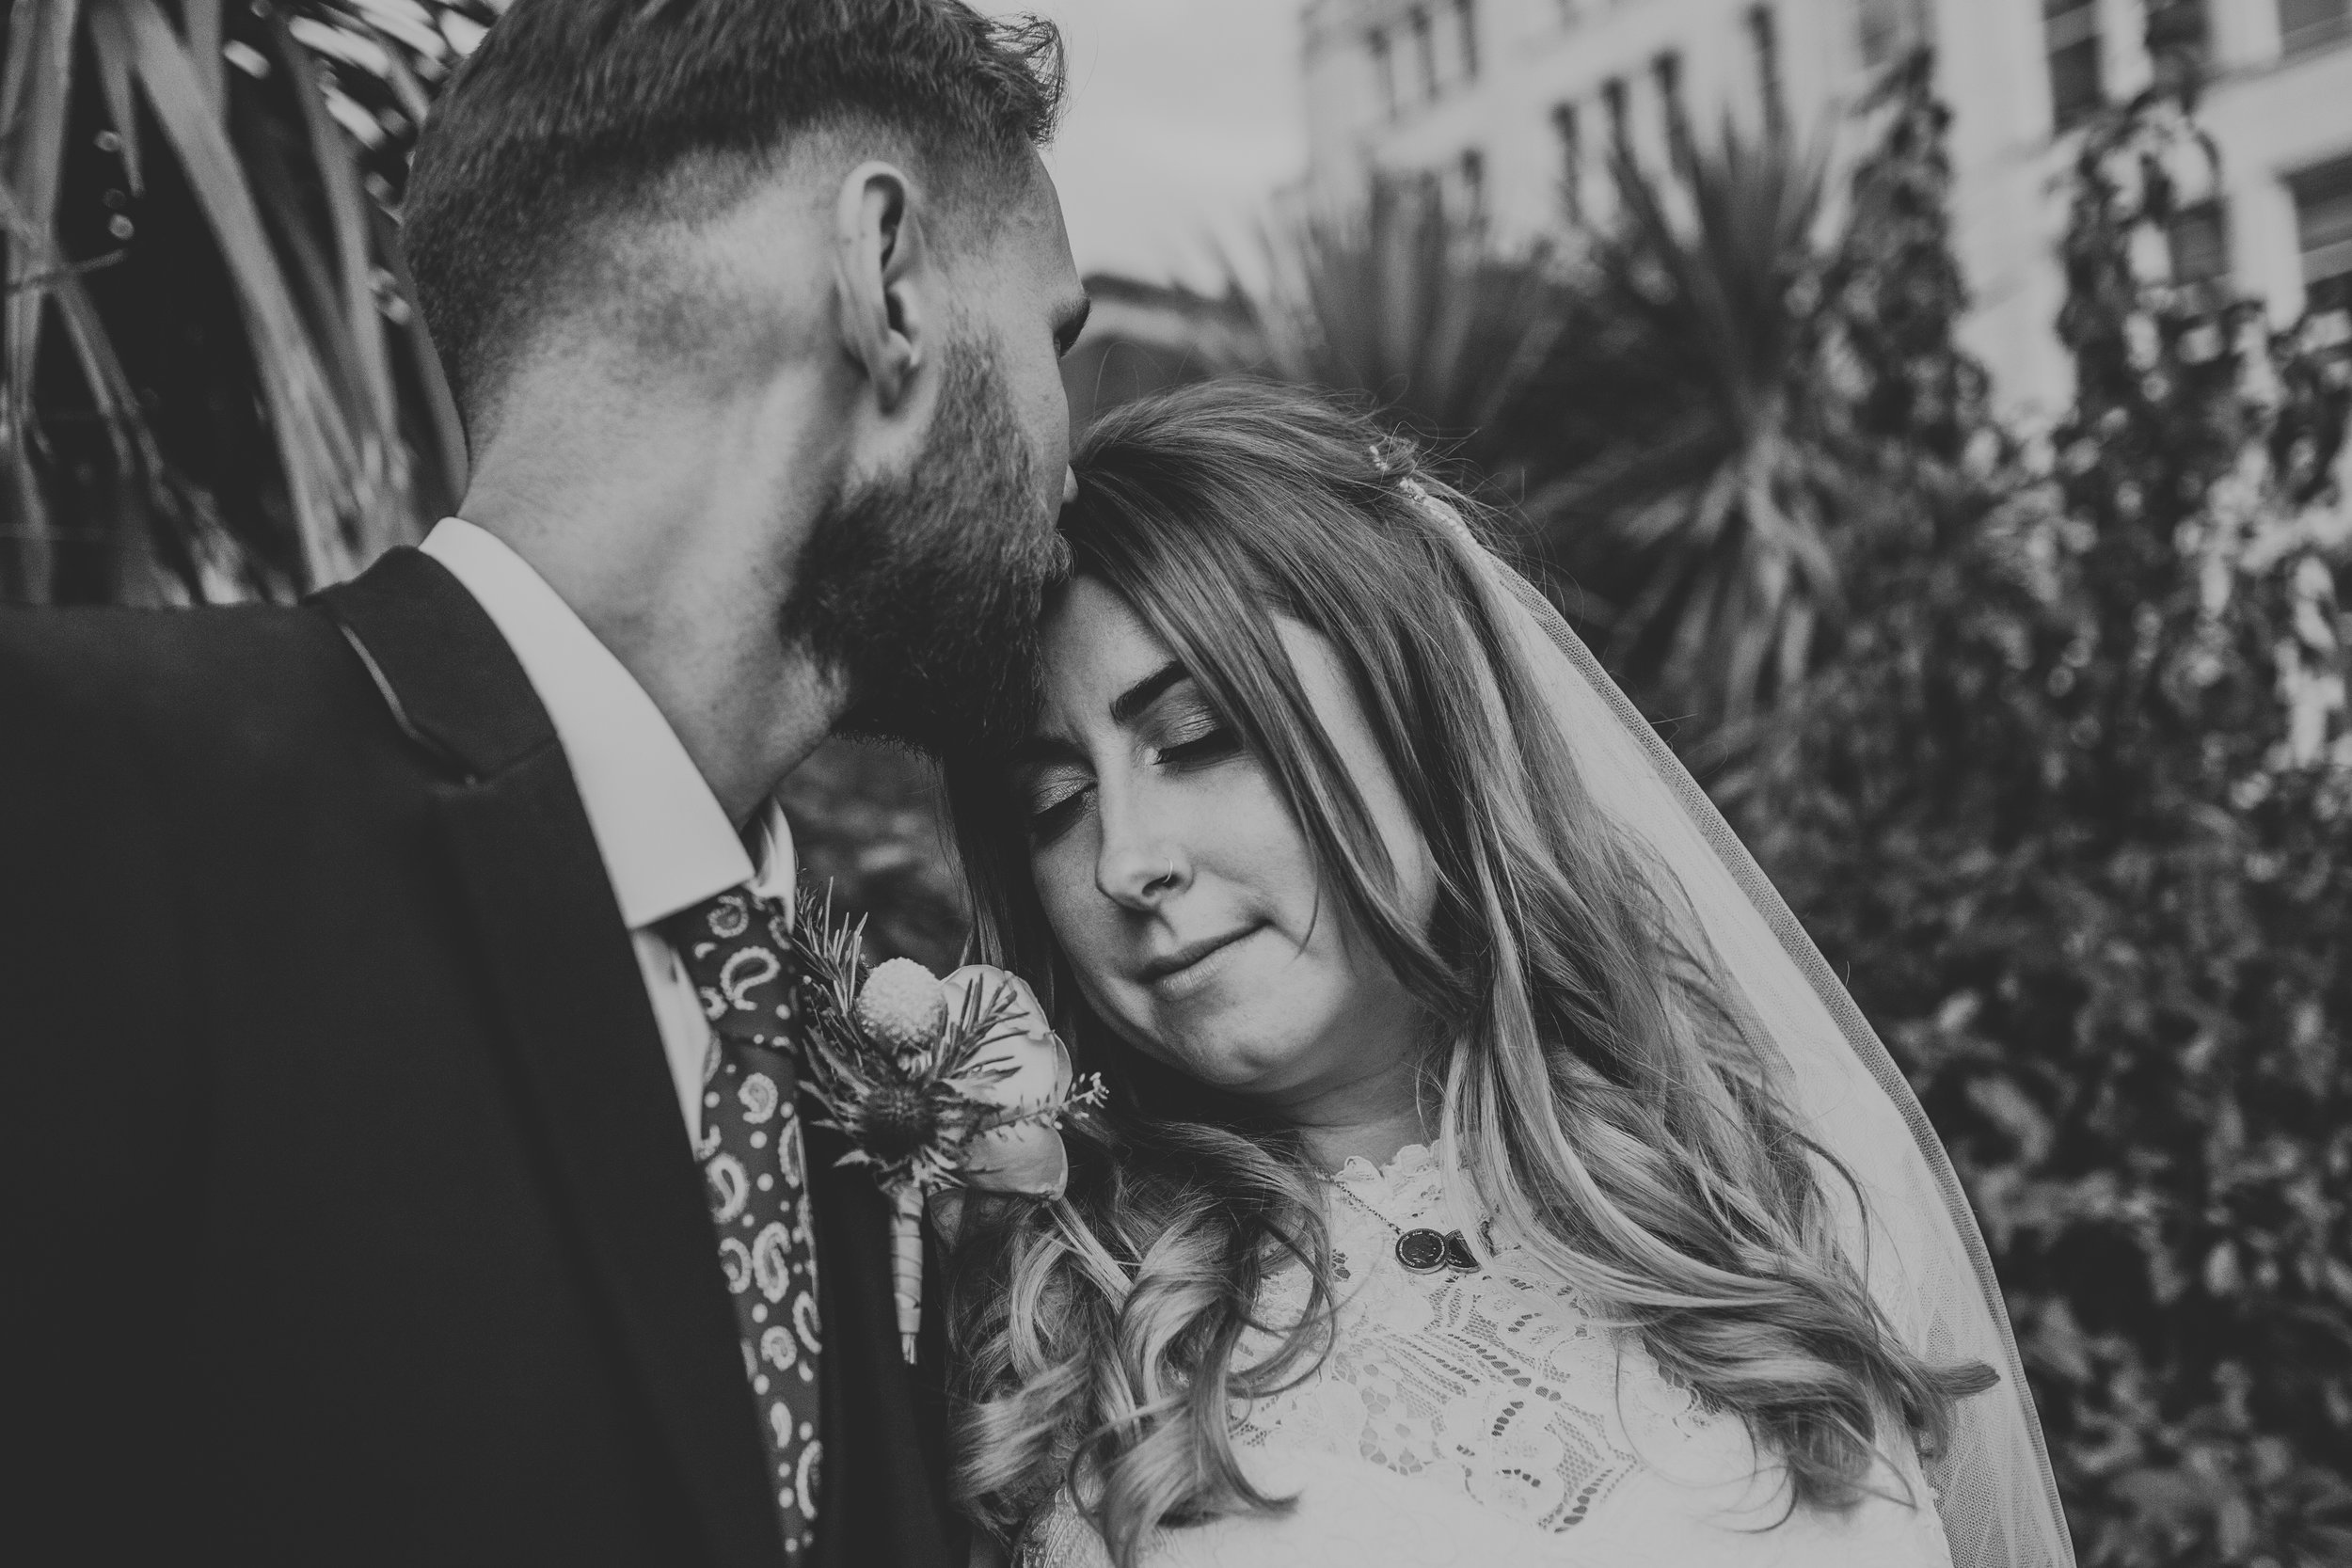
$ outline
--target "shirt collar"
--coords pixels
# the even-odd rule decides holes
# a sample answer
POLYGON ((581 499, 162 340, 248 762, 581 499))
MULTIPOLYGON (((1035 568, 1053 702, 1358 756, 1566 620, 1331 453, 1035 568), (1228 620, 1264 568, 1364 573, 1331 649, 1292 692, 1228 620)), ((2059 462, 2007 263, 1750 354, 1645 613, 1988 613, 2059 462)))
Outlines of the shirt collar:
POLYGON ((795 859, 787 824, 771 801, 760 823, 761 863, 755 875, 751 855, 670 724, 639 683, 536 571, 503 543, 480 528, 454 517, 439 521, 421 546, 471 592, 512 649, 550 719, 564 752, 626 927, 644 928, 730 888, 752 882, 759 894, 790 898, 795 859))

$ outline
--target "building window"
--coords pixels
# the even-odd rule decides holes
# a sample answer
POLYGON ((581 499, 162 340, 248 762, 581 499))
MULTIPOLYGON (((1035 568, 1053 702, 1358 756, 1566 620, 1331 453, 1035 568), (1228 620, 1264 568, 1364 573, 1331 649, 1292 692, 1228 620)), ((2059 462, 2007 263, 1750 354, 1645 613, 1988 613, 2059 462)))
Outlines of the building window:
POLYGON ((2294 177, 2289 182, 2296 202, 2301 265, 2310 311, 2316 312, 2352 309, 2352 158, 2345 158, 2294 177))
POLYGON ((1420 70, 1423 98, 1434 101, 1438 91, 1438 79, 1433 26, 1427 12, 1416 9, 1409 15, 1409 25, 1413 35, 1420 70))
POLYGON ((2279 21, 2283 51, 2290 54, 2333 42, 2352 32, 2352 0, 2279 0, 2279 21))
POLYGON ((1473 224, 1483 222, 1486 216, 1486 199, 1484 158, 1482 151, 1474 148, 1464 150, 1459 159, 1459 173, 1463 214, 1466 220, 1473 224))
POLYGON ((2062 132, 2096 111, 2105 102, 2097 0, 2043 0, 2045 44, 2052 95, 2054 128, 2062 132))
POLYGON ((2210 59, 2210 0, 2147 0, 2147 46, 2159 72, 2172 85, 2203 74, 2210 59))
POLYGON ((1578 105, 1564 103, 1554 107, 1551 117, 1561 159, 1561 198, 1565 214, 1571 224, 1581 225, 1584 222, 1582 138, 1578 105))
POLYGON ((1375 30, 1370 34, 1368 41, 1382 106, 1386 115, 1394 119, 1400 108, 1393 59, 1389 38, 1383 31, 1375 30))
POLYGON ((2225 279, 2230 274, 2229 238, 2225 209, 2218 199, 2191 204, 2176 212, 2167 229, 2172 281, 2180 285, 2197 285, 2225 279))
POLYGON ((1900 58, 1926 40, 1926 24, 1920 0, 1854 0, 1855 35, 1861 59, 1867 69, 1878 70, 1900 58))
POLYGON ((1479 74, 1480 57, 1474 0, 1456 0, 1454 5, 1463 75, 1466 80, 1473 79, 1479 74))
POLYGON ((1604 82, 1601 91, 1609 124, 1612 157, 1630 156, 1630 137, 1629 120, 1629 100, 1627 83, 1621 78, 1613 77, 1604 82))
POLYGON ((1677 161, 1688 158, 1692 151, 1691 128, 1682 91, 1682 58, 1677 51, 1665 51, 1657 55, 1652 62, 1652 71, 1659 91, 1660 110, 1666 145, 1677 161))
POLYGON ((1782 80, 1777 26, 1772 7, 1759 4, 1752 8, 1746 16, 1755 57, 1763 120, 1768 134, 1776 138, 1785 135, 1787 128, 1787 113, 1784 84, 1782 80))

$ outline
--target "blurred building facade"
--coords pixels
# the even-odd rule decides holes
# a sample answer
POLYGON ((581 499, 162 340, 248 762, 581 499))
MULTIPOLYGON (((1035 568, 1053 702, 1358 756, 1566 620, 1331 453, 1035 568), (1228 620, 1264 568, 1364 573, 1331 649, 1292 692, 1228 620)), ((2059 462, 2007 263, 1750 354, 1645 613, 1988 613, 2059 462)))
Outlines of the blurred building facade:
POLYGON ((1375 171, 1428 173, 1503 238, 1574 231, 1608 216, 1610 148, 1623 142, 1652 167, 1663 167, 1677 137, 1710 138, 1726 118, 1750 133, 1776 123, 1850 154, 1864 132, 1851 113, 1886 65, 1922 42, 1935 49, 1940 90, 1953 109, 1957 234, 1977 307, 1970 344, 1994 369, 1999 401, 2026 418, 2064 406, 2068 368, 2051 329, 2063 292, 2055 249, 2066 217, 2056 185, 2071 153, 2071 129, 2105 103, 2137 93, 2160 71, 2194 69, 2204 83, 2201 117, 2221 151, 2219 181, 2176 225, 2168 262, 2180 278, 2229 277, 2267 300, 2275 318, 2352 305, 2352 0, 1308 0, 1303 16, 1311 200, 1346 200, 1375 171))

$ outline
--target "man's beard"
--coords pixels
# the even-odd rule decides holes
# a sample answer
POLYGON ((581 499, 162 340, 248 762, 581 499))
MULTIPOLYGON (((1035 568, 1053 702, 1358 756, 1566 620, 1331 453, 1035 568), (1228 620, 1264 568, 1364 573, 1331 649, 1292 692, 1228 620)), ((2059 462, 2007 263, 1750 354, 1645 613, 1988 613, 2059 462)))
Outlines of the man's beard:
POLYGON ((787 642, 805 645, 828 673, 845 681, 851 702, 836 731, 932 750, 1001 744, 1025 725, 1032 695, 1042 592, 1064 569, 1067 548, 1051 527, 1034 460, 1014 423, 995 365, 977 348, 959 341, 946 348, 937 415, 926 448, 903 474, 876 478, 836 496, 817 518, 779 620, 787 642))

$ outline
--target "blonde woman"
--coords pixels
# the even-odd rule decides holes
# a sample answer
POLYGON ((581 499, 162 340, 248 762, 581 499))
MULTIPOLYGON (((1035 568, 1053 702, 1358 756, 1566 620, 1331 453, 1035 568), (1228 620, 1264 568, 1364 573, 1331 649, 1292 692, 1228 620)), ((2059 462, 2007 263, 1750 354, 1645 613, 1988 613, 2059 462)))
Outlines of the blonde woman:
POLYGON ((1189 389, 1116 411, 1089 436, 1065 526, 1075 571, 1048 607, 1036 723, 1010 754, 952 760, 950 786, 990 959, 1034 977, 1063 1035, 1114 1091, 1057 1206, 972 1205, 959 1227, 953 1314, 964 1505, 1025 1562, 1427 1567, 1449 1563, 1899 1568, 2072 1562, 1994 1285, 1941 1151, 1892 1067, 1737 843, 1555 615, 1474 539, 1454 499, 1369 424, 1300 392, 1231 385, 1189 389))

